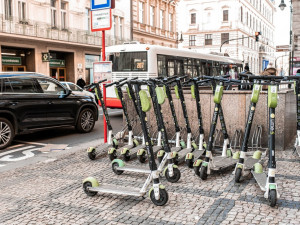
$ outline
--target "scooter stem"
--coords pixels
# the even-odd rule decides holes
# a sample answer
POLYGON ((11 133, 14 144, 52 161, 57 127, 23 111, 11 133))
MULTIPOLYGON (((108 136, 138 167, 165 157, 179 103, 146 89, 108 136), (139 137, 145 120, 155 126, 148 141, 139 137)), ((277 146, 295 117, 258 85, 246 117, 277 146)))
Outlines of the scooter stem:
POLYGON ((176 132, 176 147, 180 147, 180 132, 176 132))

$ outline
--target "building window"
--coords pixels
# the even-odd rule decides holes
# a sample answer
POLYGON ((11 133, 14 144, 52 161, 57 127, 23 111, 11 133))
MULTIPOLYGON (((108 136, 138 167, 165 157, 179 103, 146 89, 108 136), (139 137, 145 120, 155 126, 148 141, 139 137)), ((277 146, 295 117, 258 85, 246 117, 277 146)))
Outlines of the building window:
POLYGON ((19 21, 26 21, 26 2, 22 1, 18 1, 18 13, 19 21))
POLYGON ((57 27, 57 13, 56 4, 56 0, 51 0, 51 26, 53 27, 57 27))
POLYGON ((155 7, 154 6, 150 6, 150 26, 155 26, 155 7))
POLYGON ((243 24, 243 7, 241 7, 241 21, 243 24))
POLYGON ((164 10, 160 10, 160 29, 165 29, 165 23, 164 14, 164 10))
POLYGON ((67 10, 66 12, 67 8, 67 3, 65 2, 61 2, 61 29, 67 29, 67 10))
POLYGON ((191 13, 191 24, 196 24, 196 13, 191 13))
POLYGON ((223 10, 223 22, 228 22, 228 10, 223 10))
POLYGON ((212 34, 205 34, 205 45, 212 45, 212 34))
POLYGON ((85 26, 86 30, 91 31, 91 22, 90 13, 90 9, 86 8, 85 10, 86 16, 86 28, 85 26))
MULTIPOLYGON (((221 44, 223 44, 224 42, 229 40, 229 33, 221 33, 221 44)), ((229 42, 227 42, 224 44, 229 44, 229 42)))
POLYGON ((139 21, 140 23, 144 23, 144 2, 139 2, 139 21))
POLYGON ((5 20, 9 20, 12 19, 12 0, 4 0, 4 4, 5 16, 5 20))
POLYGON ((195 46, 196 40, 196 35, 189 35, 189 46, 195 46))
POLYGON ((116 39, 117 35, 117 17, 115 16, 113 16, 113 31, 114 39, 116 39))
POLYGON ((119 18, 119 39, 122 40, 123 38, 123 24, 124 18, 120 17, 119 18))
POLYGON ((169 14, 169 31, 172 32, 173 32, 173 14, 169 14))

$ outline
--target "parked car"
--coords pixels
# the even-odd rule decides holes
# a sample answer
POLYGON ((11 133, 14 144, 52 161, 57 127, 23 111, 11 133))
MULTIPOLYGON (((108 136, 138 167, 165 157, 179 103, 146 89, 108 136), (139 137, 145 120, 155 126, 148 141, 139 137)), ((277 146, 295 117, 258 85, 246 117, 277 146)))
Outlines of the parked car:
POLYGON ((17 72, 2 72, 0 75, 0 83, 1 87, 0 98, 0 149, 3 149, 10 145, 15 135, 31 131, 56 127, 67 126, 74 126, 80 132, 86 133, 92 131, 95 123, 98 119, 98 108, 92 96, 74 94, 70 89, 65 87, 58 81, 50 77, 35 73, 17 72))
POLYGON ((90 96, 95 100, 95 95, 92 93, 83 89, 77 85, 71 82, 62 82, 61 80, 61 82, 63 85, 71 90, 72 90, 73 93, 81 95, 85 95, 90 96))

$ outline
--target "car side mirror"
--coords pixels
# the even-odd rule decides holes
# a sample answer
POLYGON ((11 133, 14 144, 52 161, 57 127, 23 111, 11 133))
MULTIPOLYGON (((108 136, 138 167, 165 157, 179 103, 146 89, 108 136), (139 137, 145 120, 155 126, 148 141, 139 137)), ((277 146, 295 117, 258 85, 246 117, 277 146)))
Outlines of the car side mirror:
POLYGON ((61 97, 59 98, 65 98, 69 96, 72 92, 72 90, 68 88, 65 88, 63 94, 59 96, 61 97))

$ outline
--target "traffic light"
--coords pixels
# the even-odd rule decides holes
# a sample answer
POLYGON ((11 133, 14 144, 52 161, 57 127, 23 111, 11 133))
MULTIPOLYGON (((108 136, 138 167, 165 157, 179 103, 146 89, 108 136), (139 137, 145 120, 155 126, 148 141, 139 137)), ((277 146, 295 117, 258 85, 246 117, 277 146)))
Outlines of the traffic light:
POLYGON ((255 39, 257 43, 259 40, 259 35, 261 35, 261 32, 255 32, 255 39))

